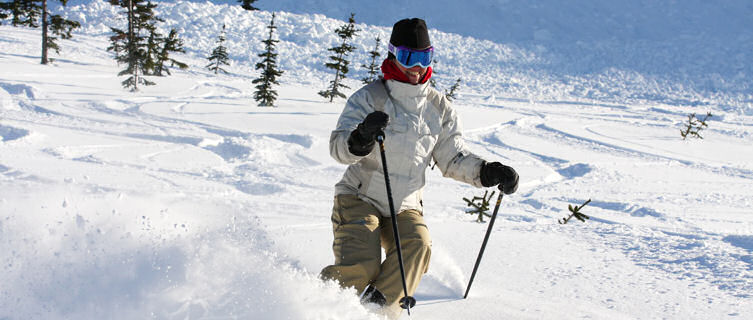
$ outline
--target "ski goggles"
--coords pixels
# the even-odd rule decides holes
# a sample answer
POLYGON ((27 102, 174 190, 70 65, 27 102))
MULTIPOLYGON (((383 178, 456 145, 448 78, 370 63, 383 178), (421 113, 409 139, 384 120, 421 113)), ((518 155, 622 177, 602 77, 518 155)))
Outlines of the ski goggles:
POLYGON ((388 51, 394 55, 399 63, 406 68, 410 68, 419 65, 424 68, 429 67, 432 61, 434 51, 433 46, 422 50, 418 50, 402 46, 395 46, 390 43, 388 46, 388 51))

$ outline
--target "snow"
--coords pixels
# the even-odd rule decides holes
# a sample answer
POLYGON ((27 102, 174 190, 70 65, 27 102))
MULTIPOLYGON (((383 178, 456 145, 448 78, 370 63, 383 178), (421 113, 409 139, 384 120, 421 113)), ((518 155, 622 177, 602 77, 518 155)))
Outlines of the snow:
MULTIPOLYGON (((481 196, 484 191, 442 177, 438 170, 428 171, 424 214, 433 239, 432 263, 415 295, 414 319, 605 319, 747 319, 753 312, 753 107, 750 55, 753 44, 750 3, 741 0, 715 4, 703 1, 585 1, 568 8, 556 1, 471 1, 442 1, 436 8, 421 1, 376 8, 376 2, 356 2, 360 32, 348 85, 356 90, 376 34, 386 40, 394 19, 420 12, 427 18, 438 53, 437 78, 442 89, 463 78, 455 108, 463 121, 467 146, 480 156, 512 165, 522 175, 519 192, 505 197, 469 299, 461 299, 487 226, 466 213, 462 197, 481 196), (680 130, 690 113, 713 114, 702 140, 680 138, 680 130), (592 219, 559 225, 569 206, 593 199, 582 211, 592 219)), ((0 25, 0 317, 8 319, 378 319, 355 298, 355 291, 316 279, 321 268, 332 262, 330 213, 334 186, 345 169, 328 156, 328 138, 345 101, 327 102, 316 94, 332 78, 323 64, 349 9, 330 1, 259 1, 261 9, 276 11, 282 75, 277 108, 258 108, 252 100, 256 63, 271 11, 245 12, 231 1, 159 1, 158 14, 185 39, 187 54, 176 56, 191 66, 133 94, 120 87, 119 68, 107 52, 109 27, 124 23, 106 1, 71 1, 63 13, 85 23, 71 40, 60 41, 61 51, 51 66, 39 65, 39 31, 0 25), (228 25, 229 75, 215 75, 203 68, 224 22, 228 25)))

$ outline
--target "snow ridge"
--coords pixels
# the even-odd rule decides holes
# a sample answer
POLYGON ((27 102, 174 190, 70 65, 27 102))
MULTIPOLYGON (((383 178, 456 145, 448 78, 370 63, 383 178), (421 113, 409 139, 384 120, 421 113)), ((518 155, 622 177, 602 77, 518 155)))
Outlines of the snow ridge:
MULTIPOLYGON (((736 38, 725 34, 733 30, 753 30, 752 22, 741 17, 753 11, 741 1, 735 1, 723 10, 709 10, 707 2, 698 1, 678 7, 670 2, 661 2, 648 9, 642 4, 622 4, 616 1, 588 3, 589 10, 606 14, 607 18, 559 21, 574 15, 584 8, 564 6, 558 1, 534 5, 512 1, 494 5, 464 2, 457 10, 441 10, 478 16, 472 12, 487 10, 484 16, 494 13, 507 18, 491 17, 484 19, 447 19, 435 18, 436 24, 462 34, 431 30, 433 43, 437 50, 436 80, 446 89, 458 78, 462 78, 464 91, 485 92, 534 101, 592 101, 701 106, 749 115, 753 114, 753 76, 753 66, 745 62, 744 52, 753 52, 753 32, 742 32, 736 38), (496 42, 468 37, 476 30, 491 30, 495 27, 475 28, 472 23, 502 24, 497 32, 483 34, 496 42), (550 15, 555 21, 541 19, 539 27, 533 27, 529 21, 509 16, 508 8, 523 16, 550 15), (519 41, 517 34, 532 34, 547 35, 543 41, 519 41), (693 12, 706 10, 710 16, 701 20, 693 12), (678 19, 661 19, 661 12, 669 12, 678 19), (570 26, 571 30, 553 26, 554 21, 570 26), (614 24, 610 27, 594 27, 595 23, 614 24), (506 34, 497 38, 490 34, 506 34), (516 28, 526 31, 510 32, 516 28)), ((227 46, 237 74, 254 76, 253 66, 262 47, 270 12, 263 11, 247 12, 234 3, 226 4, 201 1, 194 2, 169 0, 160 2, 156 13, 167 20, 162 29, 177 28, 189 52, 198 57, 208 56, 223 25, 228 25, 227 46)), ((260 4, 262 9, 285 10, 278 13, 279 63, 286 74, 281 81, 302 81, 323 86, 330 76, 323 66, 328 57, 326 49, 338 43, 333 31, 342 24, 347 15, 326 17, 320 14, 294 14, 289 12, 313 12, 314 8, 343 8, 327 0, 260 4)), ((79 1, 70 3, 64 14, 83 22, 83 33, 103 35, 109 33, 109 27, 124 24, 116 9, 102 1, 79 1)), ((366 70, 360 66, 368 61, 367 52, 372 49, 375 37, 389 38, 390 27, 380 27, 361 23, 354 44, 359 50, 353 53, 352 83, 365 76, 366 70)), ((365 21, 378 21, 382 25, 411 11, 377 14, 380 10, 363 10, 365 21)), ((461 4, 445 1, 435 7, 452 8, 461 4)), ((371 8, 374 4, 356 3, 355 8, 371 8)), ((426 12, 426 16, 446 14, 426 12)))

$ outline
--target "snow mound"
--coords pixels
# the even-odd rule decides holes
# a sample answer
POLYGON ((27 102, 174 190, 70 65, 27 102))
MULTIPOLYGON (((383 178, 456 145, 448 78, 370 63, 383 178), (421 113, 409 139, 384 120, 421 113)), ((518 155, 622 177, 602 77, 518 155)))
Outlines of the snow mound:
POLYGON ((6 141, 10 141, 20 139, 28 136, 30 132, 28 130, 7 126, 0 125, 0 142, 6 141))
MULTIPOLYGON (((247 215, 242 208, 218 204, 208 205, 178 198, 126 195, 118 192, 90 193, 73 189, 63 190, 55 188, 44 195, 35 195, 34 207, 18 202, 0 204, 4 212, 9 212, 0 223, 0 245, 13 250, 0 252, 0 259, 4 260, 0 294, 0 318, 12 318, 19 314, 37 318, 60 319, 136 319, 149 315, 158 319, 217 317, 231 317, 251 319, 376 319, 352 297, 354 293, 340 288, 336 284, 324 282, 275 251, 258 218, 247 215), (202 213, 210 211, 223 214, 224 223, 209 225, 201 221, 202 213), (55 224, 37 225, 34 216, 48 216, 55 224), (343 311, 333 314, 336 309, 343 311)), ((2 196, 24 200, 32 195, 17 194, 20 190, 8 190, 2 196)))
POLYGON ((0 82, 0 110, 20 110, 19 103, 29 101, 41 96, 39 93, 34 87, 24 84, 20 84, 0 82))
MULTIPOLYGON (((717 30, 751 30, 750 22, 742 18, 751 10, 738 0, 725 10, 700 2, 679 6, 670 2, 662 2, 648 9, 643 3, 626 5, 618 1, 593 2, 586 5, 600 19, 582 18, 584 8, 554 1, 543 4, 505 0, 495 4, 474 0, 473 5, 443 1, 442 5, 417 3, 411 5, 439 8, 441 12, 425 13, 429 23, 432 40, 436 52, 435 77, 441 88, 447 88, 461 77, 463 91, 480 92, 535 101, 576 100, 673 104, 705 107, 749 114, 753 111, 753 97, 750 92, 753 71, 740 52, 751 52, 752 36, 743 34, 736 38, 713 36, 702 28, 717 30), (726 20, 715 21, 700 19, 694 10, 707 11, 726 20), (660 19, 661 13, 679 15, 677 19, 660 19), (525 17, 546 16, 533 24, 525 17), (470 15, 469 19, 457 18, 458 12, 470 15), (453 18, 442 19, 449 12, 453 18), (732 12, 740 16, 727 17, 732 12), (484 29, 492 33, 479 34, 484 29)), ((360 3, 351 7, 327 0, 302 3, 298 1, 261 5, 263 9, 277 11, 278 63, 285 72, 281 81, 315 84, 324 88, 331 75, 324 65, 329 56, 327 49, 340 42, 334 32, 353 11, 372 24, 357 24, 360 31, 352 41, 357 50, 351 54, 353 69, 346 82, 355 85, 368 71, 360 65, 367 63, 377 35, 382 39, 382 53, 394 20, 410 11, 388 12, 380 5, 360 3), (378 7, 378 15, 364 8, 378 7)), ((164 34, 174 27, 185 42, 186 51, 197 57, 207 57, 214 47, 223 25, 227 26, 227 51, 232 60, 231 74, 249 75, 263 47, 271 11, 245 11, 233 1, 159 1, 156 13, 167 21, 158 26, 164 34)), ((81 32, 94 35, 108 35, 110 27, 122 27, 126 21, 118 15, 119 10, 103 2, 72 1, 62 14, 84 21, 81 32)))

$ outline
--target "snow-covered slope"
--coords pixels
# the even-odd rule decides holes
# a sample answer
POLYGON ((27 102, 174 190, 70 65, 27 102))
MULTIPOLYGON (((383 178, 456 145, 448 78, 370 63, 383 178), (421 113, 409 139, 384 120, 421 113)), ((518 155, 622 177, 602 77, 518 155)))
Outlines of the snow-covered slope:
MULTIPOLYGON (((753 115, 753 65, 747 62, 753 60, 753 7, 747 0, 727 1, 722 5, 703 1, 650 1, 642 2, 606 1, 582 1, 575 4, 559 1, 417 1, 393 3, 362 1, 309 0, 305 1, 260 1, 258 6, 268 10, 314 14, 304 15, 278 13, 281 63, 291 75, 282 81, 308 80, 323 83, 325 76, 323 66, 329 55, 326 49, 335 45, 338 40, 333 31, 354 11, 357 20, 381 26, 359 25, 361 31, 354 41, 359 50, 353 54, 355 78, 363 77, 366 71, 359 65, 368 63, 367 52, 372 50, 376 35, 388 40, 391 26, 398 18, 418 16, 425 18, 433 29, 432 40, 437 50, 437 77, 444 88, 462 78, 466 89, 535 101, 564 100, 592 100, 649 104, 662 103, 708 106, 753 115)), ((163 28, 174 27, 180 31, 193 53, 206 56, 210 53, 223 23, 228 25, 229 52, 243 68, 238 72, 249 73, 260 50, 270 16, 269 12, 248 12, 235 5, 219 5, 204 1, 187 2, 161 1, 159 11, 168 20, 163 28)), ((104 1, 71 1, 66 15, 85 22, 84 32, 91 34, 106 34, 112 25, 118 25, 116 10, 104 1)))
MULTIPOLYGON (((525 72, 531 77, 546 78, 569 85, 579 95, 580 79, 569 79, 568 76, 585 77, 599 77, 603 81, 634 84, 629 90, 635 93, 650 90, 643 82, 660 81, 659 87, 678 84, 673 80, 682 79, 683 84, 706 95, 737 88, 735 93, 749 95, 753 90, 753 69, 749 61, 753 61, 753 2, 746 0, 734 0, 721 2, 698 0, 672 1, 668 0, 628 1, 581 0, 577 1, 477 0, 357 1, 317 0, 279 0, 275 1, 258 1, 258 7, 268 10, 279 10, 297 13, 321 13, 329 17, 345 19, 352 11, 361 22, 389 27, 400 17, 420 17, 426 19, 429 25, 444 32, 459 34, 528 50, 539 58, 539 63, 527 66, 533 70, 542 71, 544 75, 525 72)), ((638 98, 654 100, 661 97, 645 92, 641 92, 638 98)), ((453 46, 476 46, 473 41, 456 41, 453 46)), ((451 54, 441 57, 468 58, 465 54, 457 56, 451 54)), ((589 88, 595 87, 593 81, 582 86, 589 88)), ((439 45, 440 55, 448 47, 439 45)), ((602 98, 612 94, 588 96, 602 98)))
MULTIPOLYGON (((61 52, 53 66, 38 65, 39 30, 0 27, 0 319, 376 319, 351 292, 317 280, 319 269, 332 262, 330 215, 333 187, 345 168, 330 159, 326 143, 344 102, 326 103, 316 94, 331 77, 321 65, 336 40, 331 31, 343 22, 321 15, 278 12, 281 64, 284 70, 278 108, 257 108, 252 100, 255 60, 270 12, 245 12, 234 6, 204 2, 161 2, 157 12, 183 35, 189 53, 177 57, 192 66, 134 94, 121 89, 117 66, 106 51, 109 25, 117 22, 116 11, 103 1, 69 3, 68 15, 86 23, 83 31, 61 44, 61 52), (216 76, 202 69, 223 21, 230 27, 231 74, 216 76)), ((443 52, 437 68, 441 86, 448 86, 457 76, 466 80, 455 105, 463 120, 467 145, 483 157, 508 163, 520 171, 522 182, 519 192, 506 197, 469 299, 461 299, 487 225, 466 214, 463 199, 484 192, 441 177, 437 169, 428 172, 425 215, 433 240, 432 264, 416 294, 415 319, 606 319, 744 319, 753 313, 753 125, 748 64, 741 65, 743 80, 726 71, 705 78, 694 71, 675 73, 670 66, 650 73, 610 64, 597 55, 581 55, 583 66, 609 64, 605 71, 569 72, 549 46, 506 40, 495 42, 434 30, 432 39, 443 52), (681 140, 679 132, 689 113, 714 113, 702 140, 681 140), (559 225, 569 204, 576 205, 593 199, 583 210, 592 220, 559 225)), ((387 22, 379 26, 363 25, 355 64, 365 63, 375 35, 389 36, 387 22)), ((720 37, 724 44, 707 50, 714 55, 725 55, 727 48, 751 46, 732 37, 720 37)), ((732 7, 726 15, 739 18, 747 7, 732 7)), ((632 60, 631 52, 645 54, 638 48, 610 58, 632 60)), ((657 37, 644 50, 672 43, 657 37)), ((552 21, 558 17, 552 12, 541 20, 552 21)), ((302 10, 315 2, 301 1, 302 10)))

